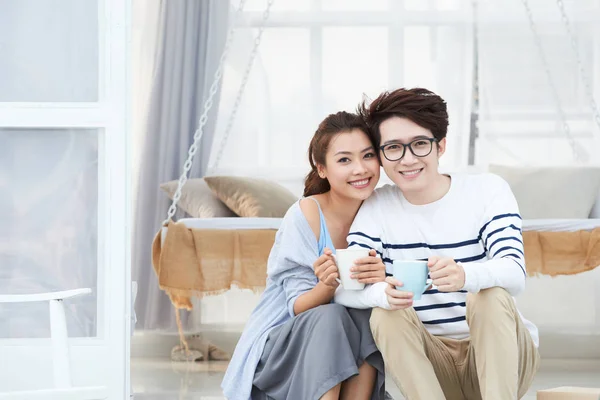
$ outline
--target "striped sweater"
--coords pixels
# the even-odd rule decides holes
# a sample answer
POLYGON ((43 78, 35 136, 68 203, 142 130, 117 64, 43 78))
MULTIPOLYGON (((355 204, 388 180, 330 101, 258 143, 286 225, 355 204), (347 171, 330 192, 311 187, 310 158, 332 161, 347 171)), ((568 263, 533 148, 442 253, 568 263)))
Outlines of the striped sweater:
MULTIPOLYGON (((467 175, 452 174, 449 192, 438 201, 424 205, 414 205, 408 202, 395 185, 387 185, 378 189, 362 205, 352 225, 348 239, 349 248, 356 246, 375 249, 383 259, 388 273, 392 274, 392 260, 424 260, 431 256, 450 257, 464 266, 466 283, 460 292, 442 293, 433 288, 425 293, 420 300, 415 300, 413 306, 429 333, 460 339, 470 336, 466 318, 466 295, 491 287, 502 287, 515 297, 525 288, 526 273, 521 228, 521 219, 516 201, 507 183, 498 176, 490 174, 467 175)), ((336 292, 335 301, 348 307, 361 308, 377 307, 390 308, 384 292, 385 282, 368 286, 362 291, 345 291, 341 288, 336 292)), ((537 347, 538 341, 537 327, 521 316, 537 347)))

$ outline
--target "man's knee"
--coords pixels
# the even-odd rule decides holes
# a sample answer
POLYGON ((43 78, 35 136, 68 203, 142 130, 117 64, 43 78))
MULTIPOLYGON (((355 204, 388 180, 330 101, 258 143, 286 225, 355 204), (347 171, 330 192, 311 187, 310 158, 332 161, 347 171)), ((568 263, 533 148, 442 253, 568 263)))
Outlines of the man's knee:
POLYGON ((388 331, 396 332, 396 334, 407 329, 412 325, 414 325, 414 319, 418 319, 414 310, 415 309, 410 308, 403 310, 387 310, 380 308, 374 308, 370 318, 370 326, 374 337, 377 341, 377 335, 384 334, 388 331))
POLYGON ((512 311, 514 307, 514 302, 511 296, 505 289, 498 287, 492 287, 494 288, 485 289, 476 294, 470 293, 467 297, 467 312, 471 315, 477 314, 479 319, 480 318, 490 317, 500 312, 512 311))
POLYGON ((384 309, 378 308, 373 308, 370 319, 370 328, 373 333, 377 332, 382 324, 385 325, 385 321, 389 318, 389 311, 384 309))

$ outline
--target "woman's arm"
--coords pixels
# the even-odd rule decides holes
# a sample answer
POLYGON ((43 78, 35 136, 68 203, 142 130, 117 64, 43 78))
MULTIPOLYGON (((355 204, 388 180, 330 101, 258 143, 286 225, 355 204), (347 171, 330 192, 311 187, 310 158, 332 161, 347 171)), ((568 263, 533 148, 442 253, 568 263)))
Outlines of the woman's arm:
MULTIPOLYGON (((292 308, 295 316, 303 312, 321 305, 330 303, 333 298, 338 284, 335 280, 337 276, 337 268, 331 256, 331 251, 328 251, 317 259, 313 265, 313 269, 321 268, 320 272, 324 274, 330 275, 327 284, 320 280, 313 288, 297 297, 292 308)), ((320 219, 318 207, 314 200, 304 199, 300 201, 300 207, 314 234, 317 241, 320 235, 320 219)))
POLYGON ((323 282, 319 281, 315 287, 309 291, 299 296, 294 303, 294 314, 297 315, 303 312, 319 306, 321 305, 330 303, 334 295, 336 290, 335 288, 324 284, 323 282))

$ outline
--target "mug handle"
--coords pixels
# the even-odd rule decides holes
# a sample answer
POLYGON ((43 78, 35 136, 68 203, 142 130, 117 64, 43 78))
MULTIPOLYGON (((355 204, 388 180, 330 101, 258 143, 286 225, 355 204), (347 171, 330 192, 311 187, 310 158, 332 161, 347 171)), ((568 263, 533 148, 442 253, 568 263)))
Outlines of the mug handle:
POLYGON ((424 293, 432 284, 432 279, 427 279, 425 286, 422 293, 424 293))
MULTIPOLYGON (((332 256, 337 267, 337 259, 336 254, 332 254, 332 256)), ((342 283, 340 279, 338 278, 336 278, 336 281, 339 282, 337 283, 341 285, 342 283)))

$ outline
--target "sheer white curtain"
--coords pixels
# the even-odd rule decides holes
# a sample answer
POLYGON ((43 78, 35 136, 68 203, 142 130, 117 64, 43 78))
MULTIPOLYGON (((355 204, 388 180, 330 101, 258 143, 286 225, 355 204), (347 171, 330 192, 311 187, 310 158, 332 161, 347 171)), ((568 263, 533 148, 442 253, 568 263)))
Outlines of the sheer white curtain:
MULTIPOLYGON (((593 120, 593 116, 570 40, 562 20, 557 1, 528 0, 547 64, 543 63, 522 0, 479 2, 478 35, 480 103, 479 112, 479 136, 476 142, 476 163, 481 164, 498 164, 518 166, 553 166, 600 165, 600 130, 593 120), (551 72, 574 144, 585 156, 577 160, 567 138, 545 70, 551 72)), ((538 325, 542 334, 584 335, 594 335, 596 342, 600 331, 600 268, 580 274, 554 278, 542 276, 529 279, 527 289, 519 300, 521 311, 538 325)), ((600 3, 596 0, 571 0, 563 2, 577 44, 577 48, 597 103, 600 99, 600 30, 597 25, 600 18, 600 3)), ((552 190, 577 192, 577 187, 557 187, 552 190)))
POLYGON ((450 112, 449 151, 442 163, 451 166, 463 164, 466 152, 465 140, 468 136, 473 63, 472 36, 472 11, 470 2, 456 1, 405 2, 385 1, 276 1, 260 45, 259 53, 229 138, 221 153, 222 140, 233 102, 252 43, 252 35, 256 35, 265 1, 254 0, 247 3, 245 16, 234 42, 235 50, 224 77, 223 94, 211 164, 219 163, 212 173, 254 174, 278 180, 300 194, 302 177, 308 172, 306 148, 319 122, 330 113, 342 110, 354 111, 364 96, 374 99, 381 91, 401 87, 427 87, 443 96, 448 102, 450 112))
MULTIPOLYGON (((593 116, 580 74, 579 67, 571 47, 571 40, 562 21, 558 5, 555 1, 535 0, 527 1, 547 64, 542 61, 534 32, 527 16, 526 8, 521 1, 512 0, 507 2, 483 1, 479 3, 478 35, 480 104, 479 122, 480 136, 477 142, 476 162, 484 164, 495 163, 515 165, 568 165, 577 163, 563 127, 545 68, 551 73, 559 100, 577 148, 583 153, 582 163, 600 163, 594 149, 600 148, 600 131, 593 121, 593 116)), ((571 1, 564 1, 565 11, 569 19, 582 63, 597 102, 600 97, 600 32, 597 21, 600 17, 600 6, 597 0, 571 1)))
MULTIPOLYGON (((161 0, 132 0, 132 68, 135 72, 132 76, 132 143, 132 152, 133 176, 138 177, 141 160, 141 156, 147 124, 147 111, 149 106, 152 81, 156 71, 156 63, 157 59, 156 50, 158 42, 160 10, 161 0)), ((133 179, 133 204, 137 204, 138 180, 133 179)))
MULTIPOLYGON (((176 331, 175 312, 166 294, 160 290, 156 276, 151 264, 150 247, 153 239, 166 215, 170 200, 159 189, 160 184, 179 178, 207 99, 224 46, 229 20, 229 3, 218 0, 204 0, 134 2, 135 9, 140 12, 136 21, 135 41, 138 46, 136 65, 141 73, 135 83, 135 130, 138 147, 135 155, 138 166, 134 180, 138 182, 133 225, 132 278, 139 283, 135 307, 138 319, 137 328, 144 330, 176 331)), ((191 177, 202 177, 205 173, 209 157, 219 99, 218 85, 214 105, 210 110, 198 151, 190 172, 191 177)), ((185 330, 195 330, 194 316, 184 315, 182 321, 185 330)))

